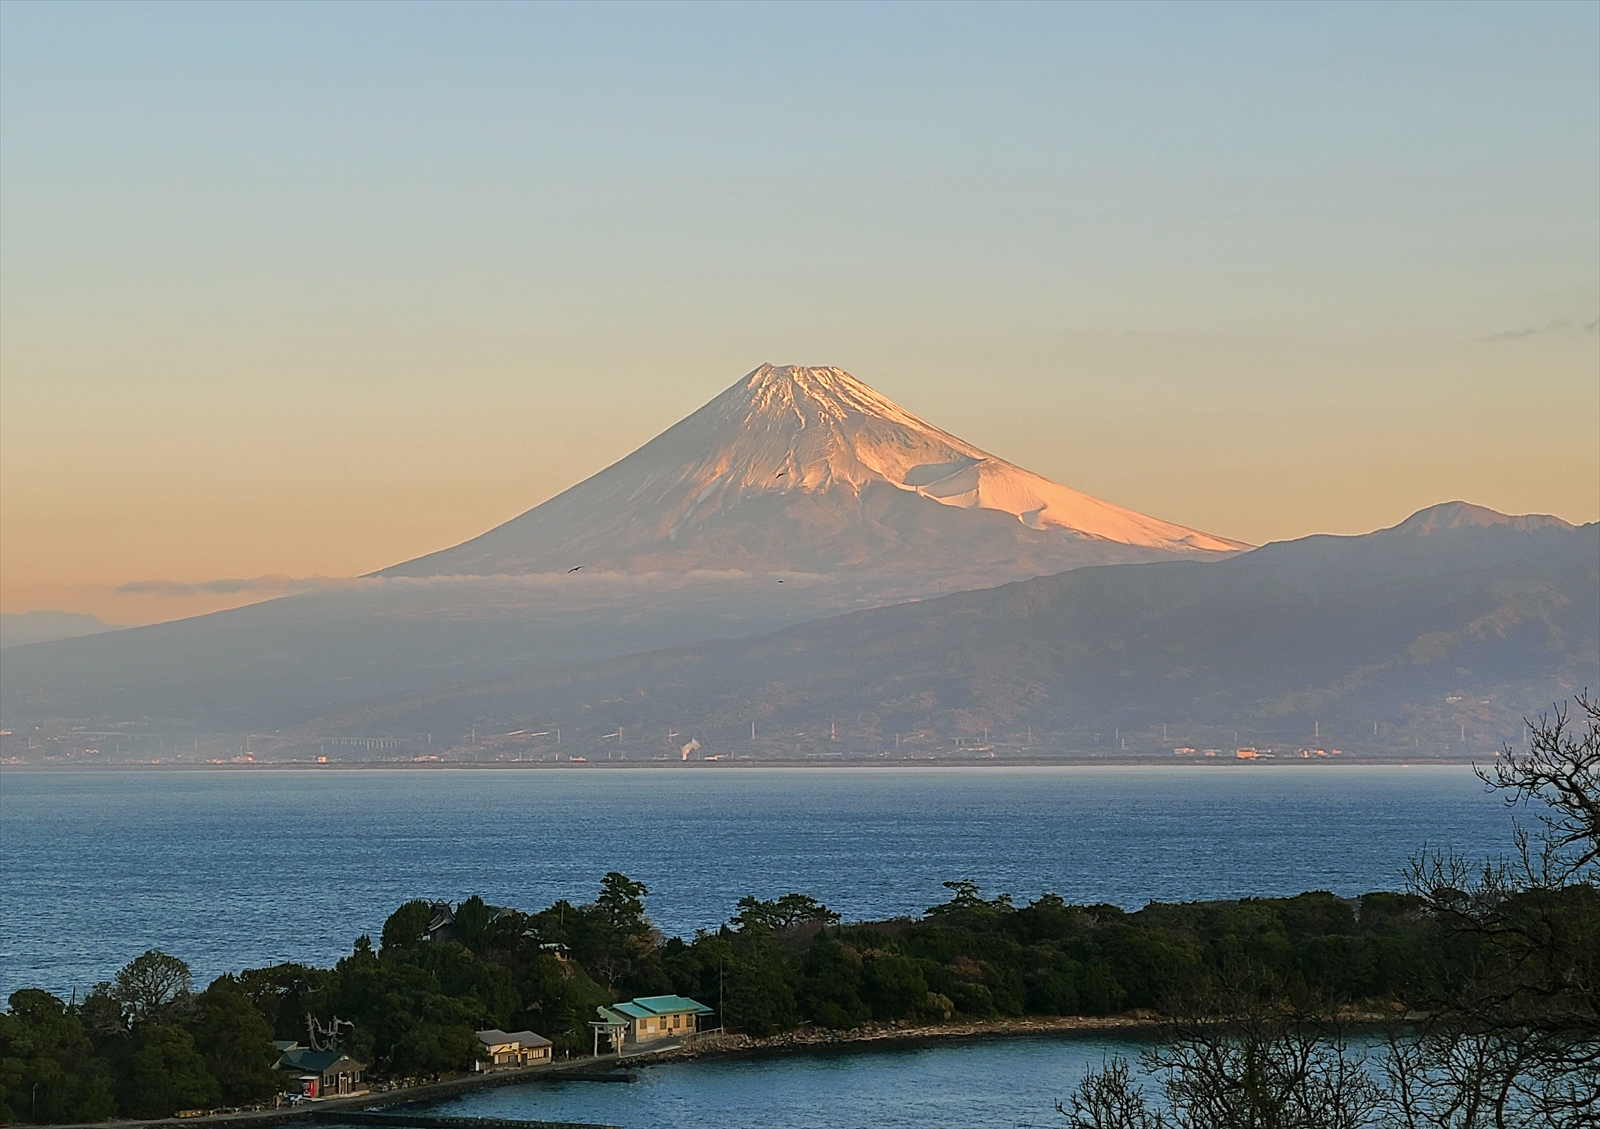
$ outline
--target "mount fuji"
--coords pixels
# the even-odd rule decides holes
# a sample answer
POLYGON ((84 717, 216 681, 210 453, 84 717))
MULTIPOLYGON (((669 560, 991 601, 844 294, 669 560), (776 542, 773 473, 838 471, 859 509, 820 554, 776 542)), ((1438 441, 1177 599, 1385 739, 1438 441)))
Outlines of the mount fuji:
POLYGON ((834 614, 997 585, 1089 565, 1228 558, 1249 546, 1115 507, 1016 466, 915 417, 841 369, 763 365, 638 450, 529 511, 469 541, 339 585, 210 615, 79 639, 8 648, 0 711, 8 719, 141 717, 258 730, 319 714, 333 705, 554 669, 703 640, 746 638, 834 614))
POLYGON ((978 569, 988 583, 1088 564, 1225 555, 1249 546, 1139 514, 1090 497, 1009 463, 923 421, 840 368, 762 365, 691 415, 623 459, 519 517, 460 545, 380 571, 377 576, 506 575, 562 571, 574 567, 631 573, 726 569, 828 573, 856 571, 923 575, 978 569))

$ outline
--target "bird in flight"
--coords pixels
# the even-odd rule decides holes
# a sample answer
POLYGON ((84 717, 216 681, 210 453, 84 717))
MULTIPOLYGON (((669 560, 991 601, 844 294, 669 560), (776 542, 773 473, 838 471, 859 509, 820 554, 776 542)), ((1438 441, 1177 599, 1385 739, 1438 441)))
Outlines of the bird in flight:
POLYGON ((786 470, 779 470, 775 476, 775 478, 784 476, 786 474, 786 470))
POLYGON ((585 566, 580 565, 569 569, 568 572, 569 574, 580 570, 585 566))

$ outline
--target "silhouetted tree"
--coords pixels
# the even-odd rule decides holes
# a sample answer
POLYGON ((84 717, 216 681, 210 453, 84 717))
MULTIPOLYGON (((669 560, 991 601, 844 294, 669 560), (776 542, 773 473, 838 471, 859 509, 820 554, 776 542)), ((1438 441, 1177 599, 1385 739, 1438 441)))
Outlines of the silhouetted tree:
POLYGON ((618 872, 610 872, 602 879, 600 892, 592 906, 580 908, 577 922, 568 922, 567 931, 583 964, 608 986, 614 987, 633 973, 653 952, 653 930, 644 912, 643 899, 648 893, 647 887, 618 872))
POLYGON ((158 950, 148 950, 117 972, 111 994, 123 1007, 129 1021, 135 1024, 162 1020, 174 1005, 185 1002, 190 993, 191 977, 189 966, 182 960, 158 950))
POLYGON ((1085 1076, 1075 1093, 1056 1107, 1076 1129, 1158 1129, 1168 1125, 1182 1129, 1356 1129, 1369 1124, 1383 1097, 1363 1054, 1350 1049, 1340 1026, 1328 1018, 1325 1003, 1308 1009, 1286 999, 1281 987, 1246 970, 1239 976, 1221 978, 1183 1003, 1180 1016, 1160 1041, 1140 1054, 1142 1069, 1160 1084, 1162 1101, 1153 1103, 1134 1082, 1126 1059, 1114 1058, 1085 1076))
POLYGON ((1577 725, 1565 705, 1531 724, 1528 750, 1505 748, 1492 768, 1478 775, 1513 806, 1535 805, 1535 827, 1516 826, 1513 856, 1476 867, 1461 857, 1434 853, 1412 862, 1408 882, 1438 926, 1439 942, 1417 1002, 1425 1017, 1419 1030, 1392 1033, 1388 1066, 1394 1121, 1407 1129, 1524 1125, 1600 1126, 1600 812, 1600 700, 1579 694, 1577 725))
POLYGON ((1056 1102, 1056 1110, 1069 1120, 1072 1129, 1165 1129, 1166 1119, 1160 1111, 1152 1108, 1144 1096, 1143 1089, 1134 1082, 1126 1059, 1112 1058, 1103 1062, 1101 1070, 1088 1072, 1067 1102, 1056 1102))
POLYGON ((808 895, 787 893, 772 901, 761 901, 749 895, 740 899, 732 923, 737 927, 757 926, 773 930, 781 930, 813 922, 825 925, 839 922, 839 915, 808 895))

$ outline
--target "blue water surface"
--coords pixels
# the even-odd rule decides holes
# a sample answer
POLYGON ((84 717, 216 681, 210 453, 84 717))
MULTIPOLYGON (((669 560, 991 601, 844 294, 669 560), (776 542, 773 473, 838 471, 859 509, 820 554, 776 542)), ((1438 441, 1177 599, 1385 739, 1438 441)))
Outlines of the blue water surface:
MULTIPOLYGON (((752 1059, 722 1058, 639 1067, 635 1083, 550 1082, 482 1090, 417 1110, 438 1115, 600 1123, 636 1129, 683 1125, 769 1129, 1019 1129, 1065 1125, 1054 1103, 1067 1097, 1089 1069, 1099 1069, 1111 1055, 1122 1055, 1137 1068, 1141 1042, 1107 1035, 971 1039, 907 1048, 817 1052, 752 1059)), ((1159 1093, 1159 1082, 1147 1077, 1142 1084, 1153 1098, 1159 1093)))
POLYGON ((603 873, 618 869, 648 884, 648 912, 669 935, 717 926, 744 894, 811 893, 852 920, 915 913, 947 896, 940 882, 963 877, 1022 900, 1052 890, 1073 901, 1138 907, 1148 902, 1285 894, 1324 888, 1345 895, 1399 887, 1404 860, 1427 844, 1479 855, 1504 849, 1511 815, 1465 768, 1294 764, 1153 767, 726 769, 0 771, 0 895, 9 917, 0 935, 0 994, 24 985, 79 992, 149 947, 189 960, 201 985, 221 972, 286 960, 330 964, 406 899, 482 897, 529 910, 562 898, 590 900, 603 873))

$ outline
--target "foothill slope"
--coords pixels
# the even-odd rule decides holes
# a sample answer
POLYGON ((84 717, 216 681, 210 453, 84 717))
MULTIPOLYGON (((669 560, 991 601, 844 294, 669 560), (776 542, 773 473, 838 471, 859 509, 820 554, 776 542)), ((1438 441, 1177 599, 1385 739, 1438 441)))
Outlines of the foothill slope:
MULTIPOLYGON (((1037 741, 1052 733, 1065 747, 1110 747, 1118 730, 1149 745, 1152 732, 1173 721, 1223 732, 1243 722, 1293 738, 1376 738, 1383 747, 1433 754, 1489 747, 1516 735, 1521 719, 1600 679, 1600 524, 1575 527, 1550 517, 1510 517, 1459 502, 1424 510, 1395 527, 1356 537, 1317 536, 1269 546, 1216 563, 1173 562, 1084 568, 983 590, 844 615, 750 639, 672 648, 562 671, 363 705, 359 725, 402 731, 530 722, 568 726, 569 735, 662 724, 695 736, 707 752, 876 752, 916 737, 931 748, 1030 730, 1037 741)), ((331 733, 356 720, 330 714, 315 725, 331 733)))

